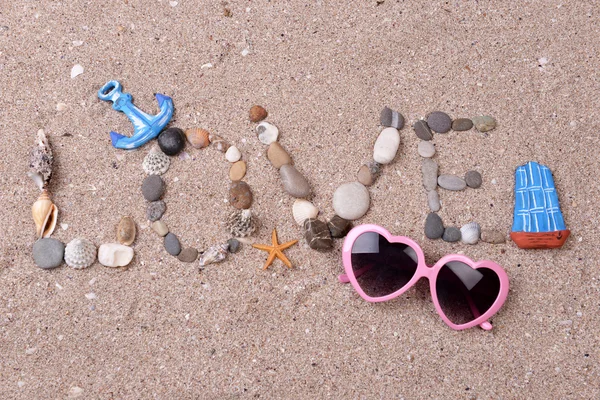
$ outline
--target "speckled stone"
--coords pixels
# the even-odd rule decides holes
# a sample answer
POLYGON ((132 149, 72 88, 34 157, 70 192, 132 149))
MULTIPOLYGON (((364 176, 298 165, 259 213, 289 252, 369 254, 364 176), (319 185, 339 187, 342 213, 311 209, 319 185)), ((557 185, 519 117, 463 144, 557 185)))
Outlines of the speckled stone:
POLYGON ((290 195, 297 198, 303 198, 308 196, 311 192, 310 185, 306 179, 294 166, 289 164, 285 164, 280 167, 280 176, 283 187, 286 192, 290 195))
POLYGON ((391 127, 395 128, 399 130, 403 128, 405 120, 403 116, 399 113, 387 107, 386 107, 381 111, 380 118, 380 124, 385 127, 391 127))
POLYGON ((430 129, 438 133, 444 133, 448 132, 451 128, 452 124, 452 120, 446 113, 437 111, 430 113, 427 117, 427 124, 430 129))
POLYGON ((178 256, 181 251, 181 246, 179 240, 176 235, 172 233, 168 233, 164 238, 164 247, 166 251, 170 254, 174 256, 178 256))
POLYGON ((422 157, 427 158, 431 158, 436 153, 434 144, 430 141, 420 141, 418 145, 418 154, 422 157))
POLYGON ((228 251, 231 253, 237 253, 241 248, 241 242, 234 238, 232 238, 227 241, 228 247, 228 251))
POLYGON ((165 189, 165 184, 162 178, 158 175, 148 175, 143 181, 141 189, 144 197, 147 201, 151 202, 159 200, 163 194, 165 189))
POLYGON ((167 235, 169 231, 167 226, 163 221, 159 220, 154 222, 153 222, 151 226, 154 231, 160 236, 164 236, 167 235))
POLYGON ((441 207, 439 197, 437 190, 433 190, 428 192, 427 196, 428 202, 429 207, 431 211, 435 212, 439 211, 440 207, 441 207))
POLYGON ((464 180, 467 183, 465 184, 471 188, 479 188, 482 184, 482 178, 480 173, 474 170, 473 170, 466 172, 464 180))
POLYGON ((438 177, 438 185, 444 189, 454 191, 458 191, 462 190, 466 188, 466 182, 461 178, 457 176, 445 174, 438 177))
POLYGON ((457 131, 465 131, 469 130, 473 127, 473 123, 470 119, 464 118, 460 118, 455 120, 452 122, 452 130, 457 131))
POLYGON ((185 146, 186 138, 184 133, 181 129, 177 128, 168 128, 160 133, 157 140, 159 146, 164 153, 170 156, 175 155, 182 151, 185 146))
POLYGON ((442 237, 444 232, 444 228, 442 220, 437 213, 431 212, 427 216, 425 223, 424 231, 427 238, 432 239, 438 239, 442 237))
POLYGON ((504 234, 501 232, 497 230, 491 229, 482 229, 481 234, 481 240, 484 242, 492 244, 500 244, 505 243, 506 239, 504 234))
POLYGON ((194 248, 187 248, 185 249, 184 249, 179 253, 177 257, 178 257, 179 261, 190 263, 195 262, 198 257, 198 250, 194 248))
POLYGON ((474 125, 479 132, 487 132, 493 130, 496 126, 496 121, 493 117, 483 115, 485 116, 479 116, 471 118, 474 125))
POLYGON ((341 238, 345 236, 352 227, 352 223, 349 221, 337 215, 334 215, 327 224, 331 235, 334 238, 341 238))
POLYGON ((146 211, 146 215, 148 220, 153 222, 159 220, 162 216, 166 210, 166 205, 164 201, 160 200, 149 203, 146 211))
POLYGON ((253 196, 250 187, 246 182, 242 181, 236 181, 231 184, 229 192, 229 201, 232 206, 238 209, 248 209, 251 205, 253 200, 253 196))
POLYGON ((34 261, 37 266, 43 269, 52 269, 61 265, 63 261, 65 246, 63 243, 56 239, 52 238, 43 238, 38 240, 34 243, 32 252, 34 261))
POLYGON ((304 237, 310 248, 317 250, 328 250, 332 248, 333 243, 330 232, 328 226, 324 222, 317 219, 310 218, 303 222, 305 231, 304 237))
POLYGON ((432 139, 433 135, 430 129, 427 124, 424 120, 417 120, 413 126, 416 135, 422 140, 428 141, 432 139))
POLYGON ((456 227, 446 227, 444 231, 442 238, 444 241, 449 242, 457 242, 461 240, 461 234, 460 230, 456 227))
POLYGON ((422 160, 422 167, 423 185, 428 192, 436 189, 438 182, 438 164, 431 159, 427 158, 422 160))

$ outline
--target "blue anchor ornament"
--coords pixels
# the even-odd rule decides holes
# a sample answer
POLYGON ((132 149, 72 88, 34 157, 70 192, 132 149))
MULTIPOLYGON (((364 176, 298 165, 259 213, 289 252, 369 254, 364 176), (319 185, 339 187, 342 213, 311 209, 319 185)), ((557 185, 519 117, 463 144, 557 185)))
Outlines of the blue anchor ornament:
POLYGON ((134 134, 130 137, 125 136, 113 131, 110 132, 111 139, 113 147, 123 149, 132 149, 140 147, 149 141, 157 137, 170 120, 174 111, 173 101, 170 97, 160 94, 155 94, 160 110, 158 114, 154 116, 148 115, 136 107, 132 101, 132 96, 128 93, 123 93, 121 84, 115 80, 111 80, 104 85, 98 92, 98 96, 101 100, 113 102, 112 108, 125 114, 133 124, 134 128, 134 134))

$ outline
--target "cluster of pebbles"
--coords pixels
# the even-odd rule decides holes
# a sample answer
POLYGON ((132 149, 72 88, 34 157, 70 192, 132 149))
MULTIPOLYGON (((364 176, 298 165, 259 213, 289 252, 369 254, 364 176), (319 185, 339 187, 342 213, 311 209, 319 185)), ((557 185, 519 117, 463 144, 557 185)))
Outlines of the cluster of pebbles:
MULTIPOLYGON (((476 244, 480 239, 490 243, 503 243, 505 239, 503 233, 493 230, 487 230, 481 231, 480 225, 476 222, 468 223, 459 228, 451 226, 445 228, 441 218, 437 213, 441 207, 438 191, 438 187, 449 191, 461 191, 467 188, 478 189, 482 184, 482 175, 477 171, 473 170, 467 171, 463 177, 445 174, 438 175, 439 166, 437 162, 432 159, 436 153, 435 147, 431 141, 434 137, 434 133, 443 134, 451 130, 458 131, 468 131, 474 126, 479 132, 486 132, 495 128, 496 124, 495 119, 489 116, 479 116, 471 119, 461 118, 453 120, 445 113, 436 111, 429 114, 426 119, 417 121, 413 126, 415 133, 421 140, 418 145, 417 152, 423 158, 422 167, 423 185, 427 194, 427 201, 430 211, 425 221, 424 231, 427 238, 432 239, 442 239, 448 242, 456 242, 461 241, 468 244, 476 244)), ((382 120, 387 113, 385 109, 382 115, 382 120)))

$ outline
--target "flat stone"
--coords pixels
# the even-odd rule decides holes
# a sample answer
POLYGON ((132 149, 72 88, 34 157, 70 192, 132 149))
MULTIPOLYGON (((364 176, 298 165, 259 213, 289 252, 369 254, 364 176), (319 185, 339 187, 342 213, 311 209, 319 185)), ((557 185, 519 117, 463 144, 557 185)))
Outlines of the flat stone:
POLYGON ((177 257, 179 261, 184 262, 191 263, 195 261, 198 257, 198 250, 194 248, 187 248, 185 249, 184 249, 179 253, 177 257))
POLYGON ((150 202, 156 201, 160 199, 164 192, 165 188, 165 184, 162 178, 158 175, 148 175, 143 181, 141 189, 143 195, 146 200, 150 202))
POLYGON ((165 212, 166 210, 166 205, 164 201, 160 200, 149 203, 146 211, 146 215, 148 220, 153 222, 159 220, 165 212))
POLYGON ((34 244, 32 253, 35 264, 42 269, 50 269, 55 268, 61 265, 64 257, 65 245, 57 239, 49 238, 44 238, 37 240, 34 244))
POLYGON ((242 181, 236 181, 231 184, 229 192, 229 201, 232 206, 238 209, 248 209, 251 205, 253 200, 253 196, 250 187, 246 182, 242 181))
POLYGON ((229 172, 229 176, 230 180, 235 181, 239 181, 244 178, 245 175, 247 170, 246 162, 242 160, 243 161, 238 161, 232 164, 232 165, 229 172))
POLYGON ((398 130, 395 128, 385 128, 379 135, 374 145, 373 156, 374 161, 380 164, 387 164, 393 161, 395 157, 400 144, 400 136, 398 130))
POLYGON ((429 127, 425 121, 423 120, 417 120, 413 126, 416 135, 422 140, 428 141, 432 139, 433 135, 429 127))
POLYGON ((428 204, 431 211, 435 212, 439 211, 440 207, 441 207, 439 197, 437 190, 432 190, 427 193, 428 204))
POLYGON ((357 181, 366 186, 371 186, 375 182, 381 171, 381 164, 374 162, 368 162, 360 167, 357 176, 357 181))
POLYGON ((334 238, 341 238, 345 236, 352 227, 352 223, 349 221, 337 215, 334 215, 327 224, 331 235, 334 238))
POLYGON ((446 113, 437 111, 430 113, 427 117, 427 124, 430 129, 438 133, 444 133, 448 132, 451 128, 452 124, 452 120, 446 113))
POLYGON ((154 222, 153 222, 151 226, 154 231, 160 236, 164 236, 168 234, 169 232, 167 225, 163 221, 159 220, 154 222))
POLYGON ((505 235, 501 232, 497 230, 491 229, 483 229, 481 232, 481 240, 484 242, 492 244, 500 244, 505 243, 506 239, 505 235))
POLYGON ((489 116, 479 116, 471 118, 474 125, 479 132, 487 132, 493 130, 496 126, 496 121, 493 117, 489 116))
POLYGON ((267 152, 267 157, 274 167, 279 169, 283 165, 292 164, 292 159, 283 147, 278 142, 274 142, 269 145, 267 152))
POLYGON ((228 247, 228 251, 231 253, 237 253, 241 248, 241 242, 234 238, 232 238, 227 241, 228 247))
POLYGON ((424 231, 427 238, 432 239, 438 239, 442 237, 444 232, 444 228, 442 220, 437 213, 431 212, 427 216, 425 223, 424 231))
POLYGON ((333 207, 336 214, 342 218, 350 221, 358 219, 365 215, 369 208, 370 202, 370 196, 368 191, 365 186, 358 182, 351 182, 343 184, 337 188, 333 195, 333 207))
POLYGON ((164 238, 164 247, 166 251, 170 254, 174 256, 178 256, 181 251, 181 246, 179 240, 176 235, 172 233, 168 233, 164 238))
POLYGON ((405 121, 403 116, 399 113, 387 107, 386 107, 381 111, 380 120, 380 124, 385 127, 392 127, 399 130, 403 128, 405 121))
POLYGON ((452 122, 452 130, 457 131, 465 131, 469 130, 473 127, 473 123, 471 119, 464 118, 460 118, 455 120, 452 122))
POLYGON ((177 154, 182 151, 185 146, 186 138, 184 133, 181 129, 177 128, 168 128, 160 133, 157 140, 159 146, 163 152, 167 155, 172 156, 177 154))
POLYGON ((466 183, 466 185, 472 188, 479 188, 482 184, 482 178, 480 173, 474 170, 470 170, 465 174, 465 178, 464 179, 466 183))
POLYGON ((423 184, 425 188, 428 192, 436 189, 438 182, 438 164, 431 159, 427 158, 422 160, 422 166, 423 184))
POLYGON ((418 145, 418 153, 421 157, 428 158, 432 158, 435 153, 436 152, 434 144, 430 141, 421 141, 418 145))
POLYGON ((303 198, 309 196, 311 192, 310 185, 306 179, 294 166, 289 164, 285 164, 280 167, 280 176, 283 187, 286 192, 292 196, 298 198, 303 198))
POLYGON ((98 250, 98 260, 101 264, 105 266, 114 268, 127 266, 132 260, 134 256, 134 252, 132 248, 121 244, 113 243, 107 243, 100 246, 98 250))
POLYGON ((444 231, 442 238, 444 241, 449 242, 457 242, 461 240, 461 231, 456 227, 446 227, 444 231))
POLYGON ((445 174, 438 177, 438 185, 444 189, 454 191, 458 191, 462 190, 466 188, 466 182, 461 178, 457 176, 445 174))
POLYGON ((318 250, 327 250, 332 249, 333 243, 329 229, 327 225, 323 222, 317 219, 309 218, 304 223, 304 228, 305 230, 304 237, 309 246, 313 249, 318 250))

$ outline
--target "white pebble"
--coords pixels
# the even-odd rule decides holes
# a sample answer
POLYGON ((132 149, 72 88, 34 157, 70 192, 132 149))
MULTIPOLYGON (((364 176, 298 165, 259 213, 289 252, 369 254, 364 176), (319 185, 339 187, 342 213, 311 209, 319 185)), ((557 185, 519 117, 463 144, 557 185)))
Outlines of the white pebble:
POLYGON ((435 153, 435 148, 434 144, 429 141, 421 141, 418 146, 418 153, 421 157, 428 158, 432 158, 435 153))
POLYGON ((250 49, 244 49, 241 53, 241 55, 245 57, 246 56, 248 55, 250 51, 248 50, 250 49))
POLYGON ((84 72, 84 68, 79 64, 77 64, 72 68, 71 73, 71 77, 72 79, 80 75, 84 72))
POLYGON ((232 163, 239 161, 241 157, 241 153, 239 149, 235 146, 230 146, 228 150, 226 151, 225 156, 228 161, 232 163))
POLYGON ((35 347, 31 348, 26 349, 26 353, 27 355, 31 355, 35 353, 37 350, 37 348, 35 347))
POLYGON ((67 109, 67 105, 64 103, 57 103, 56 108, 57 111, 61 112, 67 109))
POLYGON ((377 163, 386 164, 392 162, 395 157, 400 144, 400 136, 397 129, 389 127, 382 130, 375 143, 373 153, 373 158, 377 163))
POLYGON ((257 126, 256 130, 258 134, 259 141, 265 145, 269 145, 277 140, 279 132, 276 126, 267 122, 262 122, 257 126))
POLYGON ((133 249, 131 247, 123 245, 116 243, 111 243, 107 244, 103 244, 99 247, 98 252, 98 261, 103 265, 109 267, 122 267, 128 265, 131 261, 133 259, 134 253, 133 249))
POLYGON ((75 47, 77 47, 82 46, 84 42, 79 40, 76 40, 72 42, 75 47))
POLYGON ((84 296, 89 300, 93 300, 97 298, 95 297, 97 297, 95 293, 91 292, 92 293, 88 293, 84 296))

